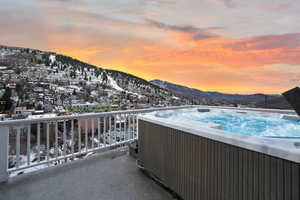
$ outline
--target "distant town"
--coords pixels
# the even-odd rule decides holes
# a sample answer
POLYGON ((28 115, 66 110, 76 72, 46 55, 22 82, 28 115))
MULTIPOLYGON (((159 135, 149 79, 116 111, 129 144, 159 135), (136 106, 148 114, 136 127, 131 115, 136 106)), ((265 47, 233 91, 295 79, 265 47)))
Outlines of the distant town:
POLYGON ((1 71, 0 84, 0 120, 20 119, 33 118, 48 117, 60 115, 68 115, 76 113, 97 112, 104 112, 117 110, 138 109, 144 108, 191 104, 190 100, 174 96, 168 91, 139 78, 123 73, 101 69, 81 62, 74 59, 53 53, 45 52, 29 49, 5 47, 0 47, 0 67, 1 71))

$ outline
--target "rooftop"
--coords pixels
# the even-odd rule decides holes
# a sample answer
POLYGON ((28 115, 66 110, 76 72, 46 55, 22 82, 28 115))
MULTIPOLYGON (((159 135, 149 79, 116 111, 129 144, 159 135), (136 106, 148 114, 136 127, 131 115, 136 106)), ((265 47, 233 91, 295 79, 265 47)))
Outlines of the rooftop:
POLYGON ((116 150, 118 151, 111 151, 83 160, 75 161, 71 163, 55 167, 51 167, 43 170, 10 178, 8 182, 0 184, 0 200, 53 200, 57 199, 74 200, 96 200, 142 200, 163 200, 174 199, 171 195, 154 181, 146 176, 142 171, 137 168, 136 164, 136 160, 127 155, 127 151, 116 150))

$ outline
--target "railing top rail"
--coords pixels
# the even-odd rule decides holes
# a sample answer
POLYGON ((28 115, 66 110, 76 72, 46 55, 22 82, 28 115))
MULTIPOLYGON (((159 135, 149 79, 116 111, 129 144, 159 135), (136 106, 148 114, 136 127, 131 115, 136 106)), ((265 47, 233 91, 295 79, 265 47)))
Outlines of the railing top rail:
POLYGON ((62 116, 50 117, 46 118, 32 119, 12 120, 5 121, 1 121, 0 123, 0 127, 3 126, 14 126, 31 124, 43 122, 47 122, 51 121, 51 122, 67 120, 73 119, 90 118, 104 117, 121 114, 135 114, 151 112, 158 111, 166 110, 179 109, 183 109, 195 107, 192 105, 187 105, 185 106, 176 106, 157 108, 143 109, 129 110, 121 111, 117 111, 98 113, 93 113, 79 114, 62 116))
POLYGON ((295 114, 295 111, 291 110, 266 109, 254 108, 242 108, 230 107, 218 106, 196 105, 186 105, 182 106, 160 107, 157 108, 139 109, 134 110, 116 111, 109 112, 95 113, 78 114, 62 116, 49 117, 34 119, 11 120, 7 121, 0 121, 0 127, 7 126, 16 126, 32 124, 36 123, 47 122, 51 121, 51 122, 67 120, 74 119, 90 118, 105 117, 121 114, 135 114, 167 110, 184 109, 198 107, 212 108, 227 109, 231 109, 249 111, 255 111, 270 112, 286 114, 295 114))

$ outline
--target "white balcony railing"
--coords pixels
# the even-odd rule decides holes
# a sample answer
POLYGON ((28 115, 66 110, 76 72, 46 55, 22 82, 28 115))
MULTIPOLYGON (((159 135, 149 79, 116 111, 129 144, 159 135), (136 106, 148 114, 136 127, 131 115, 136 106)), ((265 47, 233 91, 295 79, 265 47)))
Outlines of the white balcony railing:
POLYGON ((86 157, 90 153, 124 146, 138 138, 138 132, 137 115, 153 111, 189 108, 193 106, 179 106, 177 107, 172 107, 136 110, 89 114, 82 114, 49 118, 43 118, 31 120, 20 120, 4 121, 0 122, 0 182, 8 180, 9 175, 19 173, 25 170, 37 170, 38 167, 42 168, 67 162, 86 157))

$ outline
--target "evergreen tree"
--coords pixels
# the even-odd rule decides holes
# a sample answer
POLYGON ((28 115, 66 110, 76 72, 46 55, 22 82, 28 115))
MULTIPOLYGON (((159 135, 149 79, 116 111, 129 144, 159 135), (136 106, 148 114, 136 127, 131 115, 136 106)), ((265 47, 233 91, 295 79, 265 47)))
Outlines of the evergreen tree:
POLYGON ((107 74, 108 73, 104 72, 102 74, 102 83, 108 84, 107 83, 108 79, 107 74))
POLYGON ((7 88, 6 86, 5 91, 1 99, 3 101, 10 101, 12 93, 11 89, 8 87, 7 88))
POLYGON ((74 89, 72 95, 76 96, 77 94, 76 89, 74 89))
POLYGON ((73 75, 74 79, 77 77, 76 74, 76 69, 74 69, 73 75))
POLYGON ((7 86, 3 95, 0 100, 2 102, 4 102, 4 104, 0 106, 0 109, 3 111, 9 111, 13 105, 13 101, 11 100, 12 92, 10 88, 8 87, 7 86))
POLYGON ((24 94, 24 81, 18 81, 16 84, 16 91, 18 95, 18 96, 21 100, 24 94))

